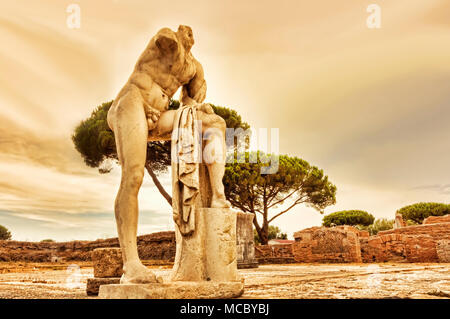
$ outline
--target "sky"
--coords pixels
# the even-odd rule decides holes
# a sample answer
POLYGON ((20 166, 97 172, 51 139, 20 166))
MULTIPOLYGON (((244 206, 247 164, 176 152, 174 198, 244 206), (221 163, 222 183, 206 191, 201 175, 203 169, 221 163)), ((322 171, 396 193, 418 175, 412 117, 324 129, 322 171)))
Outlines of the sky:
MULTIPOLYGON (((406 205, 423 201, 449 202, 450 182, 450 6, 449 0, 349 0, 209 1, 37 0, 33 1, 17 0, 0 2, 0 224, 10 229, 15 240, 90 240, 116 236, 113 205, 120 178, 120 167, 116 166, 110 174, 100 175, 97 169, 87 167, 73 147, 70 136, 77 124, 88 116, 97 105, 113 99, 127 80, 137 59, 153 35, 163 26, 176 30, 179 24, 192 26, 196 42, 191 52, 203 65, 208 86, 207 102, 235 109, 254 128, 279 128, 279 153, 300 157, 321 168, 338 189, 336 205, 326 208, 325 214, 344 209, 363 209, 379 218, 393 218, 396 210, 406 205), (367 28, 367 6, 374 3, 381 8, 381 28, 367 28), (67 7, 74 2, 80 6, 80 28, 69 28, 67 7)), ((139 234, 173 229, 171 209, 146 175, 139 197, 140 209, 139 234)), ((295 231, 320 224, 323 216, 313 209, 302 205, 273 221, 291 238, 295 231)), ((170 192, 170 175, 163 175, 160 179, 170 192)))

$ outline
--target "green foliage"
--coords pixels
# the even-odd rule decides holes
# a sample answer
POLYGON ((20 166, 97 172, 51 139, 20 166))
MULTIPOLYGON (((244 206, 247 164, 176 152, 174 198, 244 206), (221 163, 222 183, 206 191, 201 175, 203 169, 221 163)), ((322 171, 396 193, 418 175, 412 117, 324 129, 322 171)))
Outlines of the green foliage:
POLYGON ((226 123, 226 127, 229 128, 238 129, 240 128, 244 130, 244 131, 250 128, 249 124, 245 122, 243 122, 241 117, 236 111, 226 107, 216 106, 212 104, 211 105, 215 113, 224 119, 226 123))
POLYGON ((107 121, 107 114, 111 106, 112 100, 99 106, 94 110, 89 118, 81 122, 76 128, 72 138, 76 149, 82 156, 86 164, 91 167, 97 167, 107 158, 117 159, 117 154, 115 144, 114 135, 108 126, 107 121))
POLYGON ((307 203, 319 211, 330 205, 335 204, 335 199, 336 187, 328 181, 328 177, 324 175, 323 171, 303 160, 297 157, 292 157, 285 155, 279 155, 279 166, 278 171, 274 174, 261 175, 261 168, 271 165, 265 162, 264 157, 271 156, 260 152, 245 152, 245 162, 241 163, 236 159, 231 163, 227 163, 224 179, 227 199, 235 206, 240 209, 247 212, 263 211, 266 208, 270 208, 282 205, 286 199, 295 199, 296 204, 307 203))
POLYGON ((424 219, 430 216, 442 216, 450 214, 450 204, 436 203, 431 202, 427 203, 422 202, 418 203, 412 205, 406 206, 398 210, 397 213, 400 213, 405 221, 411 221, 417 224, 422 224, 424 219))
POLYGON ((9 240, 13 237, 12 236, 9 230, 5 227, 1 225, 0 226, 0 240, 9 240))
MULTIPOLYGON (((282 233, 280 228, 276 226, 270 225, 268 228, 268 240, 277 239, 287 239, 287 235, 286 233, 282 233)), ((254 240, 255 244, 261 244, 261 241, 257 231, 254 228, 254 240)))
MULTIPOLYGON (((76 149, 81 155, 87 165, 91 167, 99 167, 105 160, 110 159, 117 161, 117 154, 114 135, 107 123, 107 114, 111 106, 113 101, 110 101, 99 106, 93 111, 90 117, 80 123, 75 130, 72 139, 76 149)), ((147 150, 147 163, 155 173, 165 172, 170 164, 171 154, 171 146, 170 141, 156 142, 149 142, 147 150)), ((211 105, 215 112, 225 120, 228 128, 241 128, 245 130, 249 128, 249 125, 241 119, 237 112, 229 108, 211 105)), ((174 110, 180 108, 180 102, 176 100, 171 100, 169 109, 174 110)), ((100 173, 108 173, 109 169, 100 169, 100 173)))
POLYGON ((264 220, 260 227, 255 217, 254 224, 263 244, 267 244, 269 232, 269 223, 295 206, 304 203, 320 211, 326 207, 335 203, 336 186, 329 182, 323 171, 299 158, 283 155, 279 156, 278 172, 271 174, 261 174, 261 169, 270 165, 267 160, 271 155, 260 152, 245 152, 243 162, 237 159, 227 164, 224 178, 225 194, 232 205, 243 211, 261 215, 264 220), (277 212, 269 220, 268 211, 276 208, 285 203, 285 201, 289 201, 288 205, 277 212))
POLYGON ((362 230, 367 230, 371 236, 376 235, 379 231, 383 231, 392 229, 394 225, 395 221, 396 220, 389 220, 385 218, 380 218, 382 219, 376 219, 372 225, 366 226, 362 226, 360 225, 356 227, 362 230))
POLYGON ((51 243, 56 242, 52 239, 45 239, 40 241, 43 243, 51 243))
POLYGON ((354 226, 358 225, 367 226, 371 225, 375 220, 374 216, 364 211, 358 210, 349 210, 345 211, 340 211, 324 216, 323 221, 323 225, 327 227, 334 225, 338 226, 341 225, 350 225, 354 226))

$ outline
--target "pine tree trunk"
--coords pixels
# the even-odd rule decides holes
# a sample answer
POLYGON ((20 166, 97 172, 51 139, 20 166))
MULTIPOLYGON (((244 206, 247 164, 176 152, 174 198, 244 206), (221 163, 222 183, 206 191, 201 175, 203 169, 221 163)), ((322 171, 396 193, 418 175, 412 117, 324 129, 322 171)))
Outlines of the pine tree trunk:
POLYGON ((256 215, 254 212, 255 216, 253 220, 253 223, 258 234, 261 245, 267 245, 268 243, 268 227, 265 228, 267 228, 265 232, 264 230, 264 226, 262 227, 260 227, 256 219, 256 215))
POLYGON ((145 166, 155 185, 161 194, 166 200, 169 204, 171 207, 172 205, 172 198, 166 191, 160 182, 148 163, 147 162, 145 166))

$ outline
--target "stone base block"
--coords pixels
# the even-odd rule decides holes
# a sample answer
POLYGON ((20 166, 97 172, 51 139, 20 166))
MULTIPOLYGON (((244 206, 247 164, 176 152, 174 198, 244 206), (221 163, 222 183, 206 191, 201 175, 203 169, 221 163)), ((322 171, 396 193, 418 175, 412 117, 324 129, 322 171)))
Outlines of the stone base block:
POLYGON ((99 289, 101 285, 105 285, 118 284, 120 283, 120 278, 88 278, 87 281, 86 292, 88 296, 97 296, 99 293, 99 289))
POLYGON ((104 278, 121 277, 123 273, 123 264, 121 250, 120 248, 99 248, 93 250, 92 255, 92 259, 94 270, 94 277, 99 278, 104 278))
POLYGON ((100 287, 99 297, 103 299, 224 299, 235 298, 241 296, 244 290, 244 282, 217 282, 211 281, 195 282, 179 281, 177 282, 155 284, 127 284, 105 285, 100 287))
POLYGON ((259 267, 259 263, 257 259, 255 262, 239 263, 237 264, 237 268, 240 269, 244 269, 257 268, 259 267))
POLYGON ((254 241, 253 224, 254 214, 241 212, 237 212, 236 238, 237 238, 236 244, 237 256, 237 265, 238 269, 253 268, 258 268, 258 261, 255 256, 255 248, 254 241))

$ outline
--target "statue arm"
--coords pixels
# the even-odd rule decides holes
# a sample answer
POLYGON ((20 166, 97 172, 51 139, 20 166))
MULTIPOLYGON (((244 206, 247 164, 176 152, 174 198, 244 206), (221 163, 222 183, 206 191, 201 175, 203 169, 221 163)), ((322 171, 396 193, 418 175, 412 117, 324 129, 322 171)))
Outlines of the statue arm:
POLYGON ((190 105, 198 103, 202 103, 205 100, 207 87, 206 82, 204 78, 204 73, 203 69, 201 65, 198 61, 194 59, 194 61, 196 68, 196 75, 192 78, 190 82, 183 86, 180 98, 182 104, 186 105, 190 105))

